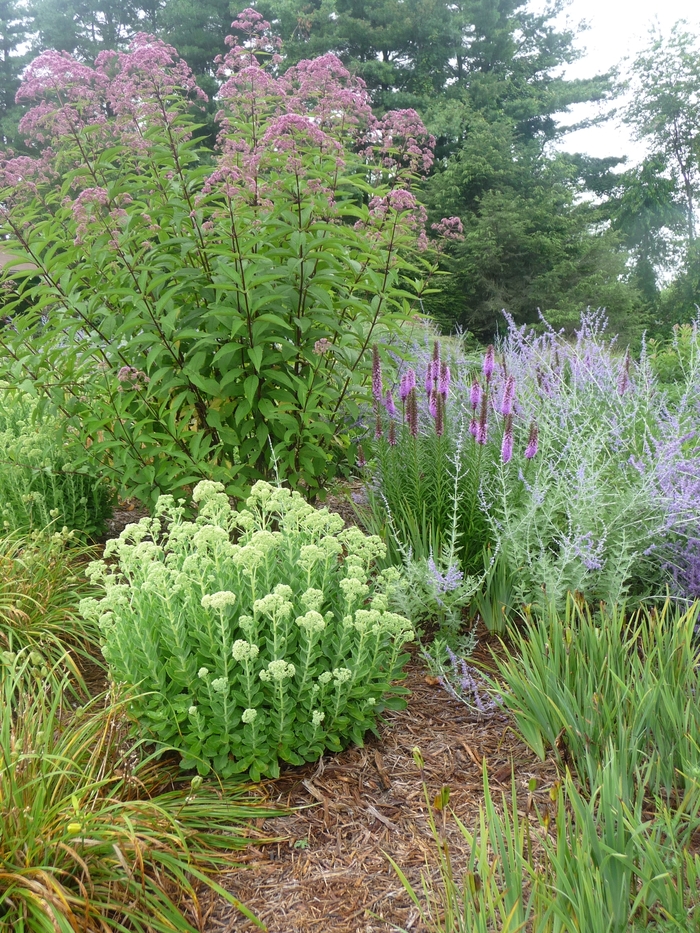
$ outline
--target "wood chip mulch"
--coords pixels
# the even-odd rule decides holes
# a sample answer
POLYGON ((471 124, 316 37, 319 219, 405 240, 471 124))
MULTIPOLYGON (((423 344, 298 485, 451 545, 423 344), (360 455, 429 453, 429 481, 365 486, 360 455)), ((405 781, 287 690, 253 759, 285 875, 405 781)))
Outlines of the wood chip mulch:
MULTIPOLYGON (((221 879, 222 884, 266 923, 269 933, 386 933, 397 928, 415 933, 426 932, 386 855, 392 856, 418 891, 423 871, 437 879, 435 847, 427 821, 427 810, 419 771, 412 755, 418 745, 425 761, 424 773, 431 800, 445 784, 451 789, 449 808, 471 829, 475 827, 483 798, 482 761, 486 759, 492 793, 497 800, 511 792, 511 773, 515 774, 519 812, 544 811, 557 774, 553 759, 542 762, 514 735, 509 718, 500 712, 480 719, 447 694, 417 659, 408 666, 406 684, 412 692, 405 710, 386 713, 380 740, 370 736, 365 748, 353 747, 338 755, 327 755, 317 764, 286 770, 278 780, 266 783, 269 802, 300 809, 287 816, 259 822, 262 833, 285 838, 282 842, 249 850, 245 866, 221 879), (531 778, 538 782, 534 794, 528 790, 531 778)), ((250 933, 257 928, 224 901, 212 906, 205 933, 250 933)), ((453 821, 448 820, 446 832, 456 876, 464 870, 470 849, 453 821)))

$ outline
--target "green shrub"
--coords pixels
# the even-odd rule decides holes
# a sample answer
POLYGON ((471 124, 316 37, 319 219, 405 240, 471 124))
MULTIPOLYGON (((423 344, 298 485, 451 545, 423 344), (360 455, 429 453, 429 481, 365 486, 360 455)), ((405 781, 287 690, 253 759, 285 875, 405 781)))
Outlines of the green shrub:
POLYGON ((49 528, 76 530, 82 538, 102 535, 110 508, 110 493, 108 487, 89 473, 75 471, 71 465, 77 442, 70 443, 64 438, 60 419, 38 412, 36 400, 0 387, 0 511, 0 530, 24 532, 49 528))
POLYGON ((104 635, 104 653, 115 680, 140 692, 131 707, 145 733, 181 751, 183 768, 196 768, 204 775, 212 768, 224 776, 248 770, 253 777, 279 773, 278 759, 297 764, 318 758, 325 749, 338 750, 350 739, 360 744, 384 706, 401 704, 393 684, 407 658, 400 649, 414 635, 407 619, 387 610, 386 588, 397 573, 391 569, 372 581, 372 562, 384 553, 383 543, 353 527, 344 531, 341 517, 312 507, 297 493, 259 481, 253 488, 245 510, 234 513, 221 484, 205 480, 193 490, 200 511, 195 522, 184 521, 182 508, 169 496, 160 497, 154 518, 144 518, 106 546, 105 557, 116 557, 117 567, 98 561, 87 572, 105 588, 102 600, 87 599, 81 608, 89 617, 98 618, 104 635))

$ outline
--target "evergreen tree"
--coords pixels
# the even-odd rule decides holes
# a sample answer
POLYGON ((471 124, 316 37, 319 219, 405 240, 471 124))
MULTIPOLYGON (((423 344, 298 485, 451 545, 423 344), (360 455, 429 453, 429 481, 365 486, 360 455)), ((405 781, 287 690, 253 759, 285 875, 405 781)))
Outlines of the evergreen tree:
POLYGON ((159 16, 165 0, 30 0, 30 9, 34 19, 35 41, 35 52, 50 48, 68 52, 91 62, 101 50, 123 48, 134 34, 140 31, 155 33, 159 30, 159 16))
POLYGON ((0 0, 0 133, 5 144, 14 144, 19 111, 15 104, 15 96, 19 83, 19 77, 30 56, 20 48, 27 42, 31 21, 22 4, 15 0, 0 0))

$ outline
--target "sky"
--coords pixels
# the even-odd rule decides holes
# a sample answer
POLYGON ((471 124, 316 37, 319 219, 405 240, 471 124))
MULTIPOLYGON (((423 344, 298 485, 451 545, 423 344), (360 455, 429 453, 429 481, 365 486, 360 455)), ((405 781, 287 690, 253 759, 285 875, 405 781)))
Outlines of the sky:
MULTIPOLYGON (((582 78, 605 72, 612 67, 621 63, 625 56, 633 56, 648 45, 650 30, 657 25, 666 36, 675 22, 682 19, 687 21, 689 31, 700 33, 700 0, 572 0, 567 9, 558 22, 577 24, 586 21, 590 28, 578 36, 577 45, 587 51, 581 59, 566 68, 565 74, 572 78, 582 78)), ((602 125, 568 134, 561 142, 560 148, 600 157, 615 155, 628 157, 630 163, 640 162, 645 153, 644 145, 633 138, 628 128, 615 119, 602 125)), ((562 123, 567 124, 595 115, 599 112, 596 105, 579 105, 563 116, 562 123)), ((546 5, 545 0, 531 0, 531 8, 540 10, 546 5)))

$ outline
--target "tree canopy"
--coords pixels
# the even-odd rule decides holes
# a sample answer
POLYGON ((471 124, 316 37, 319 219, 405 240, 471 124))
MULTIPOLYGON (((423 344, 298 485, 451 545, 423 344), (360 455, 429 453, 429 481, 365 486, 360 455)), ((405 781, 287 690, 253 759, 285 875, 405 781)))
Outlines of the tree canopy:
MULTIPOLYGON (((616 328, 631 335, 656 322, 684 320, 696 313, 700 267, 695 215, 700 194, 700 58, 698 38, 680 23, 666 39, 656 34, 630 67, 633 92, 625 117, 649 147, 649 157, 637 168, 560 152, 556 145, 566 131, 561 118, 573 104, 613 99, 617 91, 609 74, 571 81, 564 68, 578 56, 575 29, 556 26, 567 0, 556 0, 537 13, 523 0, 261 0, 255 7, 270 23, 281 44, 280 74, 299 61, 332 52, 366 84, 376 115, 395 109, 416 111, 436 138, 435 163, 420 192, 433 223, 446 214, 461 217, 465 239, 453 242, 443 261, 444 271, 452 273, 425 305, 447 328, 459 324, 486 338, 493 334, 504 307, 521 322, 536 321, 540 310, 563 324, 587 306, 605 305, 616 328)), ((22 151, 16 127, 23 108, 13 102, 21 74, 34 54, 50 47, 90 62, 103 49, 124 50, 139 31, 155 34, 176 48, 210 98, 209 125, 200 131, 216 139, 217 58, 233 18, 248 5, 239 0, 0 0, 0 124, 6 144, 22 151)))

